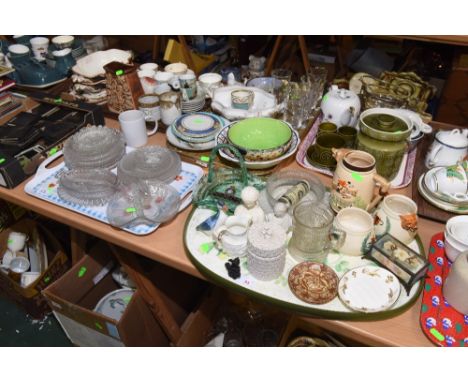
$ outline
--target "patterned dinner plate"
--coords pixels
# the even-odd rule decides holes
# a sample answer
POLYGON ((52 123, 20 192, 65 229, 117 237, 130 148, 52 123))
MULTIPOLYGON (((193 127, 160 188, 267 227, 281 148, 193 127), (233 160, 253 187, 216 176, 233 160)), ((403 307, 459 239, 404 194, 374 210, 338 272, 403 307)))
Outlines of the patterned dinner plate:
POLYGON ((351 309, 357 311, 367 313, 383 311, 388 309, 398 300, 400 293, 400 283, 395 275, 383 268, 372 266, 363 266, 349 270, 340 281, 338 289, 338 295, 342 302, 351 309))

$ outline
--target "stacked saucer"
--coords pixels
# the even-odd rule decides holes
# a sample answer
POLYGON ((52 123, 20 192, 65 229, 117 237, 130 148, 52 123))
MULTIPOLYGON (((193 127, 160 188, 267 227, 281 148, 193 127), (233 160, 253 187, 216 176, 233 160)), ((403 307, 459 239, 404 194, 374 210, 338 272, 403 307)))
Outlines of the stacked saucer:
POLYGON ((166 133, 169 142, 175 146, 182 149, 194 151, 201 150, 211 150, 215 145, 215 138, 218 133, 227 123, 227 121, 220 117, 212 113, 198 112, 181 116, 170 126, 166 133))
POLYGON ((182 112, 185 113, 189 113, 196 112, 202 110, 205 105, 205 95, 203 91, 199 88, 197 93, 197 97, 191 100, 187 101, 182 100, 181 103, 182 112))

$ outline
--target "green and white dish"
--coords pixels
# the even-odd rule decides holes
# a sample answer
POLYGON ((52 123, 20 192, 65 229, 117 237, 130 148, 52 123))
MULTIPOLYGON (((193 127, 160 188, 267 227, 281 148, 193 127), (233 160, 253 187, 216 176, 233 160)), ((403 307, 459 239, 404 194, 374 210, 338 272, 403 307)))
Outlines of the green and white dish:
MULTIPOLYGON (((288 150, 282 155, 276 158, 270 160, 254 161, 249 160, 245 160, 246 167, 249 169, 264 169, 273 167, 277 165, 284 160, 288 158, 295 153, 300 143, 299 134, 291 128, 292 134, 293 132, 290 142, 291 143, 288 150)), ((229 145, 228 137, 227 137, 229 129, 232 125, 228 125, 220 131, 216 137, 216 144, 224 143, 229 145)), ((223 158, 231 162, 238 164, 239 162, 237 158, 228 150, 224 149, 219 149, 219 155, 223 158)))
POLYGON ((176 126, 177 130, 182 134, 193 137, 203 137, 211 135, 216 132, 216 119, 211 116, 200 113, 195 113, 191 114, 182 116, 176 126))
POLYGON ((265 150, 274 149, 285 144, 291 139, 292 133, 287 123, 283 121, 271 118, 249 118, 232 124, 228 134, 228 138, 233 144, 246 150, 265 150))

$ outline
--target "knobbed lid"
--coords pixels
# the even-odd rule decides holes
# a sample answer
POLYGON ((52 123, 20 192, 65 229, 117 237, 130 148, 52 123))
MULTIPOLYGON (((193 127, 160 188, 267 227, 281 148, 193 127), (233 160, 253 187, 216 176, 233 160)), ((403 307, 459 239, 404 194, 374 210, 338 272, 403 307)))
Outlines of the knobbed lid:
POLYGON ((259 257, 270 258, 276 257, 280 255, 285 251, 287 235, 281 226, 272 222, 265 222, 263 223, 257 223, 252 225, 248 233, 248 250, 259 257))
POLYGON ((372 114, 367 116, 363 118, 364 123, 373 128, 380 131, 389 132, 393 132, 404 131, 408 130, 408 125, 401 119, 396 116, 388 114, 381 113, 372 114))

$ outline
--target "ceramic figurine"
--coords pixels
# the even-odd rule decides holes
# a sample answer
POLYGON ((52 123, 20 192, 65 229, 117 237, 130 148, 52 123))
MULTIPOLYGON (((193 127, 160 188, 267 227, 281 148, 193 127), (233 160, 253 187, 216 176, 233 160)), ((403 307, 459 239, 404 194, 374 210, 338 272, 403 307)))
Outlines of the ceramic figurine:
POLYGON ((249 75, 250 79, 264 76, 264 69, 266 58, 264 57, 257 57, 253 55, 249 55, 249 75))
POLYGON ((263 210, 258 204, 259 192, 256 188, 251 186, 248 186, 243 189, 241 193, 241 197, 243 204, 236 207, 234 214, 236 216, 249 216, 251 223, 262 223, 265 219, 265 215, 263 210))
POLYGON ((275 204, 273 210, 274 212, 267 215, 266 217, 266 221, 275 223, 282 227, 286 233, 291 229, 292 225, 292 217, 288 213, 288 205, 280 202, 275 204))

